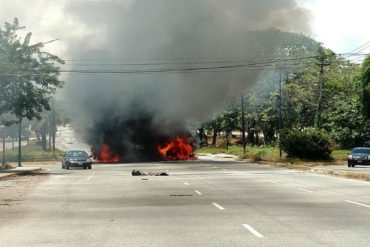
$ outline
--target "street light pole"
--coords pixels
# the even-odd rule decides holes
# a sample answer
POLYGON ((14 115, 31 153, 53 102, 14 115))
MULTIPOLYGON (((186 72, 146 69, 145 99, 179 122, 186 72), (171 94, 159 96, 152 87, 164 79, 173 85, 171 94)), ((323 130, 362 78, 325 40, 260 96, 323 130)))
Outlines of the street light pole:
MULTIPOLYGON (((2 155, 2 166, 4 166, 6 161, 5 158, 5 131, 2 131, 2 148, 3 148, 2 152, 3 150, 2 155)), ((2 130, 6 127, 4 126, 0 126, 0 130, 1 128, 2 130)))
POLYGON ((281 144, 282 126, 282 83, 281 66, 279 69, 279 155, 281 159, 282 157, 282 149, 281 144))
POLYGON ((22 164, 21 151, 21 143, 22 131, 21 127, 22 129, 22 118, 20 118, 19 121, 19 135, 18 140, 19 138, 18 143, 18 167, 22 167, 22 166, 21 162, 22 164))
POLYGON ((243 152, 243 158, 245 157, 246 149, 245 132, 245 122, 244 105, 244 97, 242 92, 241 97, 241 108, 242 120, 241 118, 242 122, 242 136, 243 152))

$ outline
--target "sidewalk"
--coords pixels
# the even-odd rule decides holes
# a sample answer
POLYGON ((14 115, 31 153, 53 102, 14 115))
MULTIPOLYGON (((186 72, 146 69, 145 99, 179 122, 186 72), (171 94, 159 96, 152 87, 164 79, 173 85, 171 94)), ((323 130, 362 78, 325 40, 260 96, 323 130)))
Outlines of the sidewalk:
POLYGON ((8 170, 0 171, 0 180, 2 180, 15 175, 21 175, 33 173, 41 170, 41 168, 39 167, 19 167, 12 169, 8 170))

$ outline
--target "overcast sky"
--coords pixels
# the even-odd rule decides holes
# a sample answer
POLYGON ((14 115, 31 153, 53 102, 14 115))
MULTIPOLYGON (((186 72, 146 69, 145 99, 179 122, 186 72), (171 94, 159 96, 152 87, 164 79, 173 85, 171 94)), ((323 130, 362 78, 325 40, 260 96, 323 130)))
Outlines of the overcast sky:
MULTIPOLYGON (((311 10, 311 20, 312 32, 311 36, 317 40, 323 42, 325 46, 333 50, 338 53, 348 52, 370 40, 370 16, 369 12, 370 8, 370 0, 296 0, 300 4, 311 10)), ((62 56, 70 56, 66 50, 67 46, 63 41, 75 37, 79 37, 83 36, 87 39, 92 34, 90 28, 86 28, 83 24, 76 22, 73 16, 67 16, 63 12, 63 7, 65 2, 79 1, 80 2, 99 1, 97 0, 4 0, 0 0, 0 23, 11 20, 14 16, 18 17, 22 25, 26 25, 28 30, 31 30, 35 35, 36 41, 41 40, 47 40, 59 38, 61 42, 56 42, 48 45, 48 49, 62 56), (64 37, 59 37, 62 32, 64 37)), ((122 4, 125 5, 134 0, 121 0, 122 4)), ((370 53, 370 46, 362 52, 370 53)))
MULTIPOLYGON (((370 30, 369 26, 370 22, 370 0, 299 0, 299 3, 311 10, 312 18, 311 24, 312 22, 313 37, 317 40, 323 42, 325 46, 332 49, 338 53, 348 52, 370 40, 370 30)), ((370 53, 370 46, 362 52, 370 53)))

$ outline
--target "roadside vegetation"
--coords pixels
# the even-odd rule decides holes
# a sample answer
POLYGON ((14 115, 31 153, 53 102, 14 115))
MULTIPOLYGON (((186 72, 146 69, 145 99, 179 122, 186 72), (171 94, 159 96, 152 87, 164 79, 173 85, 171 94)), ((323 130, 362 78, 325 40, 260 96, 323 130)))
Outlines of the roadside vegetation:
MULTIPOLYGON (((28 145, 22 146, 22 161, 28 162, 32 162, 53 161, 57 161, 61 160, 61 155, 62 157, 63 152, 57 149, 55 150, 55 154, 53 154, 53 152, 43 150, 41 145, 37 144, 35 141, 31 141, 28 145)), ((14 149, 12 150, 6 150, 6 161, 9 162, 17 162, 18 160, 18 149, 14 149)))
POLYGON ((285 163, 286 165, 297 166, 309 166, 328 165, 341 164, 346 162, 347 157, 350 150, 344 149, 339 149, 332 151, 330 159, 312 159, 292 157, 287 157, 287 155, 284 151, 282 154, 282 158, 280 158, 279 153, 279 148, 276 146, 246 146, 246 152, 243 156, 243 147, 234 145, 228 148, 228 149, 209 146, 200 148, 201 149, 196 150, 197 155, 212 154, 223 154, 221 153, 237 156, 241 160, 246 160, 254 162, 264 162, 285 163))
POLYGON ((246 158, 253 160, 278 161, 291 163, 304 162, 313 162, 330 164, 345 160, 350 149, 360 146, 370 146, 370 55, 361 64, 350 62, 350 55, 345 56, 336 54, 332 51, 321 46, 321 44, 303 35, 291 34, 292 37, 288 38, 277 51, 277 56, 292 60, 295 56, 299 62, 293 63, 285 62, 276 67, 275 71, 263 72, 258 82, 238 97, 228 100, 223 110, 208 121, 204 122, 198 132, 202 147, 196 152, 203 153, 225 153, 234 154, 242 157, 242 140, 241 133, 243 129, 243 116, 247 148, 246 158), (280 159, 278 148, 280 144, 284 152, 280 159), (302 61, 302 57, 310 58, 302 61), (223 140, 224 144, 220 145, 223 140))

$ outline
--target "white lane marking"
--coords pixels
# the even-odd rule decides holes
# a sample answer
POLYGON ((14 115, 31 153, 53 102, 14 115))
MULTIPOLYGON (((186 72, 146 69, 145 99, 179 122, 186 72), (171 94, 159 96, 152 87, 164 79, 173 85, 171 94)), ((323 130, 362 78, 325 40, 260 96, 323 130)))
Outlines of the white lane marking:
POLYGON ((280 184, 280 182, 272 180, 269 180, 268 182, 276 184, 280 184))
POLYGON ((247 224, 242 224, 243 228, 244 227, 250 232, 254 235, 259 238, 263 238, 264 236, 260 233, 254 229, 254 228, 247 224))
POLYGON ((229 170, 224 168, 221 170, 225 171, 229 170))
POLYGON ((370 205, 368 205, 357 202, 349 200, 345 200, 345 202, 346 202, 358 205, 365 207, 370 208, 370 205))
POLYGON ((214 202, 211 204, 220 210, 224 210, 226 209, 222 207, 222 206, 215 202, 214 202))
POLYGON ((194 193, 195 191, 198 195, 202 195, 202 193, 197 190, 194 190, 194 193))
POLYGON ((301 188, 297 188, 297 190, 304 191, 304 192, 313 193, 313 191, 301 188))
POLYGON ((184 184, 188 186, 189 184, 190 183, 184 182, 184 184))
POLYGON ((219 167, 211 167, 217 169, 219 167))
POLYGON ((92 177, 92 174, 91 176, 90 176, 85 180, 89 181, 92 177))

